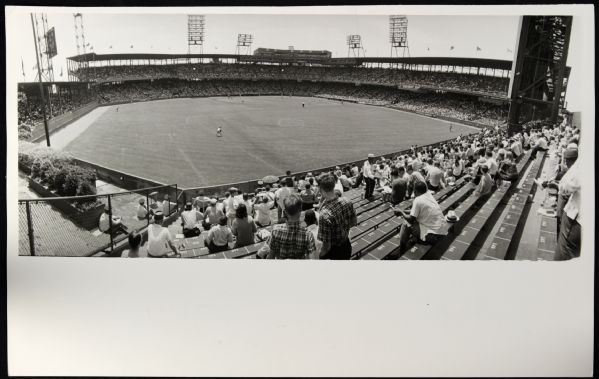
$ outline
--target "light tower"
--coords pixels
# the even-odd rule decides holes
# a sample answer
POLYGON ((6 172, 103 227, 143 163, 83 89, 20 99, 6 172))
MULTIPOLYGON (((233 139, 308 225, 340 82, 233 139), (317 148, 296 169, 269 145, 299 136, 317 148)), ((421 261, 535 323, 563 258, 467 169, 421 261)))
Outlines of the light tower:
POLYGON ((365 54, 360 35, 355 34, 353 35, 348 35, 347 37, 348 53, 348 58, 352 56, 353 54, 353 57, 360 57, 360 53, 364 56, 366 55, 365 54))
POLYGON ((249 55, 251 54, 251 45, 253 41, 253 36, 250 34, 238 34, 236 49, 236 55, 240 55, 244 54, 249 55))
MULTIPOLYGON (((80 13, 73 14, 74 22, 75 39, 76 41, 77 55, 86 54, 86 46, 84 30, 83 21, 83 15, 80 13)), ((76 66, 68 70, 69 80, 73 80, 76 78, 80 81, 87 82, 87 70, 89 66, 88 60, 83 60, 85 61, 78 62, 76 66), (72 74, 73 69, 77 69, 77 75, 72 74)))
POLYGON ((192 50, 199 54, 203 54, 203 46, 205 38, 205 15, 188 15, 188 55, 192 54, 192 50))
POLYGON ((406 52, 408 57, 410 57, 408 41, 407 35, 408 23, 407 17, 402 15, 390 15, 389 18, 389 39, 391 46, 391 58, 396 57, 406 57, 406 52), (401 49, 401 55, 399 54, 401 49))

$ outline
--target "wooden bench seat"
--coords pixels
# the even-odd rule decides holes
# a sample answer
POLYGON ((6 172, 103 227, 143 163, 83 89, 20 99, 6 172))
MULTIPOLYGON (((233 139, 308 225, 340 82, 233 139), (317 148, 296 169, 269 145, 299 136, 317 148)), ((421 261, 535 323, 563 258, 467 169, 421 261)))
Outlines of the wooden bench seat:
POLYGON ((525 179, 521 184, 520 188, 510 198, 507 205, 508 210, 504 217, 499 221, 500 226, 492 240, 491 244, 485 251, 481 253, 482 257, 479 259, 490 260, 501 260, 514 258, 509 253, 519 241, 514 238, 518 228, 519 223, 524 220, 526 203, 535 185, 534 179, 538 176, 543 163, 544 155, 539 158, 534 160, 525 179))

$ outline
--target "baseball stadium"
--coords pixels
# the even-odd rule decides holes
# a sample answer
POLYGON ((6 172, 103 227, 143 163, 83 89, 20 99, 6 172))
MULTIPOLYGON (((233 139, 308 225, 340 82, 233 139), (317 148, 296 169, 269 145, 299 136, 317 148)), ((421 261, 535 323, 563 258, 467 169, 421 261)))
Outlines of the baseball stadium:
MULTIPOLYGON (((238 34, 235 54, 191 52, 204 43, 205 16, 188 15, 188 53, 98 53, 85 50, 85 38, 77 33, 77 55, 66 57, 67 81, 54 81, 51 59, 57 53, 52 30, 42 14, 37 27, 39 80, 18 83, 19 247, 20 256, 89 257, 147 257, 200 259, 489 260, 567 260, 580 255, 578 164, 580 114, 566 110, 565 96, 571 68, 566 65, 572 21, 570 16, 521 16, 513 61, 478 57, 409 57, 406 16, 389 16, 390 57, 366 56, 360 35, 347 36, 348 57, 335 57, 330 50, 251 48, 252 34, 238 34)), ((83 15, 74 14, 76 33, 83 32, 83 15)))

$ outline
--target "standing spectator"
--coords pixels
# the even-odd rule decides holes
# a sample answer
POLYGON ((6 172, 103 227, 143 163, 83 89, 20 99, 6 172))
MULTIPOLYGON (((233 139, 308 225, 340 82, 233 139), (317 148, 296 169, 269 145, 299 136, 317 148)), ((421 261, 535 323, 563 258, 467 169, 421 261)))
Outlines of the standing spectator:
POLYGON ((292 194, 293 190, 293 181, 291 177, 285 177, 285 186, 281 187, 275 193, 275 198, 278 206, 277 210, 278 222, 280 223, 284 222, 283 218, 284 214, 283 215, 284 203, 285 199, 292 194))
POLYGON ((183 226, 183 235, 187 238, 199 236, 201 233, 200 226, 205 216, 200 212, 192 208, 192 203, 188 202, 185 206, 185 210, 181 213, 181 217, 183 226))
POLYGON ((256 226, 251 216, 249 216, 245 204, 241 203, 243 204, 239 204, 236 210, 236 218, 233 223, 232 228, 232 234, 236 237, 236 241, 235 246, 237 248, 253 244, 254 242, 254 236, 257 231, 256 226))
POLYGON ((487 150, 486 155, 486 165, 488 166, 489 170, 489 174, 492 179, 495 181, 498 170, 498 164, 496 160, 493 156, 493 152, 487 150))
MULTIPOLYGON (((364 180, 366 184, 364 198, 368 199, 372 199, 374 193, 375 181, 374 154, 368 154, 368 157, 363 166, 363 172, 362 172, 364 180)), ((323 188, 320 186, 321 190, 323 188)))
POLYGON ((332 175, 323 174, 319 179, 319 185, 322 196, 322 201, 320 209, 318 240, 322 241, 322 245, 320 259, 350 260, 352 248, 349 238, 349 229, 357 224, 357 217, 353 205, 348 199, 341 197, 337 197, 334 190, 335 183, 335 179, 332 175))
POLYGON ((228 225, 231 226, 236 217, 235 215, 235 211, 238 205, 238 203, 235 198, 236 192, 234 191, 230 191, 232 192, 226 192, 225 195, 225 199, 223 203, 224 209, 225 214, 228 220, 228 225))
POLYGON ((205 240, 205 243, 211 253, 219 252, 224 251, 229 249, 228 243, 233 242, 233 235, 230 228, 227 225, 228 218, 224 216, 220 218, 218 225, 213 226, 208 233, 205 240))
POLYGON ((175 257, 181 257, 171 237, 169 230, 162 225, 164 218, 163 212, 159 210, 154 213, 154 223, 148 226, 148 232, 147 253, 148 257, 157 258, 164 258, 169 257, 168 252, 164 249, 170 248, 175 255, 175 257))
POLYGON ((204 220, 202 224, 205 230, 210 230, 213 226, 218 224, 221 218, 225 216, 223 211, 217 207, 217 201, 214 197, 210 201, 210 206, 206 209, 205 214, 204 220))
POLYGON ((560 180, 559 191, 562 196, 570 196, 562 211, 555 260, 568 260, 580 256, 581 242, 581 227, 578 221, 580 218, 580 196, 581 182, 579 165, 581 160, 577 160, 568 170, 560 180))
POLYGON ((399 254, 403 253, 407 247, 410 236, 416 237, 418 242, 431 245, 436 243, 448 234, 449 226, 438 203, 428 191, 425 183, 421 182, 416 182, 414 188, 414 192, 415 196, 410 213, 406 214, 403 210, 396 208, 394 209, 396 216, 402 216, 409 224, 402 224, 399 235, 399 254))
POLYGON ((286 223, 275 225, 265 244, 258 252, 258 257, 265 257, 271 259, 307 259, 313 254, 316 249, 314 238, 312 234, 304 227, 300 225, 301 199, 298 194, 291 194, 284 199, 284 208, 286 223))
POLYGON ((307 230, 311 233, 315 241, 316 248, 314 252, 310 257, 312 259, 320 259, 320 250, 323 243, 317 239, 318 233, 318 223, 315 211, 311 209, 306 211, 304 215, 304 222, 305 220, 307 230))
POLYGON ((313 208, 313 206, 316 202, 316 196, 310 184, 306 182, 305 187, 305 188, 300 194, 300 195, 302 202, 302 211, 305 211, 313 208))

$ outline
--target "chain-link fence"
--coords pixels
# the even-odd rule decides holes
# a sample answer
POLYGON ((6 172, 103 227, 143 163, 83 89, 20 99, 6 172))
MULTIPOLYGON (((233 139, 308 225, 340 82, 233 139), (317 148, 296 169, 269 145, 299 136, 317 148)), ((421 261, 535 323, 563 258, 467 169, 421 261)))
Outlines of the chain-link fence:
POLYGON ((162 211, 166 217, 176 214, 183 204, 178 204, 179 192, 176 185, 169 185, 124 192, 87 196, 46 198, 23 200, 19 200, 19 255, 56 256, 90 256, 103 251, 110 254, 126 243, 128 232, 136 229, 141 232, 150 224, 150 215, 158 210, 162 211))

